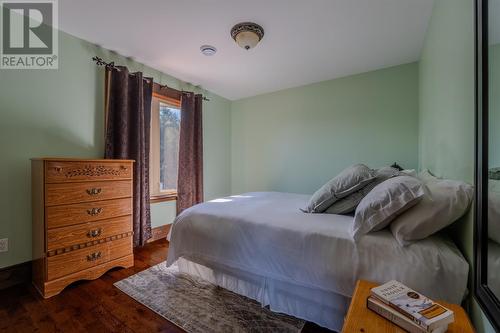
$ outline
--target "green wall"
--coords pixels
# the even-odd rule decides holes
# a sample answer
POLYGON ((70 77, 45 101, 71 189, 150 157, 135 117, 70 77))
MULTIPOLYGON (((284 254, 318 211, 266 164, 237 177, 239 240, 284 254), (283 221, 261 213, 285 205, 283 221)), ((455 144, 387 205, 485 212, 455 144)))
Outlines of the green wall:
MULTIPOLYGON (((31 229, 30 158, 41 156, 100 158, 103 154, 103 91, 104 72, 91 61, 93 55, 128 66, 131 71, 143 71, 145 75, 154 77, 155 81, 176 88, 198 90, 176 79, 136 62, 61 32, 59 48, 59 70, 0 70, 0 155, 2 159, 0 166, 0 212, 0 238, 9 238, 9 252, 0 253, 0 268, 31 260, 31 229)), ((230 102, 209 92, 203 92, 212 100, 203 104, 204 140, 204 179, 205 195, 207 199, 230 194, 230 102)), ((152 225, 156 226, 172 222, 175 212, 175 202, 152 204, 152 225)))
POLYGON ((233 102, 231 123, 232 192, 237 193, 249 191, 283 191, 303 193, 312 193, 320 186, 350 164, 362 162, 374 168, 396 162, 407 168, 417 168, 418 122, 418 65, 413 63, 394 67, 244 99, 233 102))
MULTIPOLYGON (((473 0, 436 0, 426 36, 419 67, 419 165, 421 169, 427 168, 437 175, 443 177, 463 180, 473 184, 474 170, 474 28, 474 19, 473 0)), ((471 264, 473 253, 472 243, 473 233, 473 213, 471 212, 453 227, 452 233, 471 264)), ((493 329, 475 301, 471 299, 470 313, 478 332, 493 332, 493 329)))

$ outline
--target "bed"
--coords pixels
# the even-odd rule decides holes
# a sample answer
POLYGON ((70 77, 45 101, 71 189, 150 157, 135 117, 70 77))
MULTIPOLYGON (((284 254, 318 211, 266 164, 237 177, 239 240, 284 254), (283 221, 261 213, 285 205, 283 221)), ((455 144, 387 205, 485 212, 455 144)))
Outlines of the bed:
POLYGON ((382 283, 394 278, 433 298, 455 303, 460 303, 466 294, 468 264, 454 244, 444 236, 436 235, 406 247, 399 246, 389 230, 384 230, 364 236, 357 244, 353 241, 349 233, 353 216, 326 214, 308 214, 300 211, 307 203, 309 196, 298 194, 271 192, 253 192, 214 200, 191 207, 178 216, 171 229, 167 265, 177 264, 181 271, 201 277, 228 289, 256 300, 273 310, 296 316, 334 330, 340 331, 357 279, 364 279, 382 283))

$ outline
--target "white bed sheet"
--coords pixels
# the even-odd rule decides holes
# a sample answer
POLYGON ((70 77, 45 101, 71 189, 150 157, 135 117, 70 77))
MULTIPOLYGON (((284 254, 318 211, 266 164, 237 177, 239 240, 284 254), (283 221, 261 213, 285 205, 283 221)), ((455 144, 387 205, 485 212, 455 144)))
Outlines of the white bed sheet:
POLYGON ((349 233, 353 218, 349 216, 328 214, 306 214, 298 209, 306 206, 309 196, 305 195, 274 192, 254 192, 214 200, 192 207, 179 215, 172 226, 167 264, 171 265, 182 257, 208 267, 228 267, 271 279, 351 297, 358 278, 381 283, 395 279, 433 298, 460 304, 466 292, 468 264, 454 244, 442 236, 433 236, 406 247, 400 247, 390 232, 385 230, 367 235, 356 244, 349 233))
POLYGON ((283 281, 262 277, 251 273, 225 267, 208 267, 195 263, 184 258, 178 258, 177 263, 179 271, 202 278, 212 283, 260 302, 264 306, 269 306, 271 311, 288 314, 317 324, 340 333, 350 302, 350 298, 331 292, 320 289, 304 287, 283 281))

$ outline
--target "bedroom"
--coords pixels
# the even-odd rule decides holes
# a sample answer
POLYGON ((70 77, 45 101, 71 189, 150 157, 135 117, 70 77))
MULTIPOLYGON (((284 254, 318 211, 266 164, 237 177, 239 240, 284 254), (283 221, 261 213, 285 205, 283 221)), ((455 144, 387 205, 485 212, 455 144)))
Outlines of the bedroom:
MULTIPOLYGON (((151 282, 157 289, 134 293, 128 288, 148 277, 160 278, 176 267, 200 283, 223 286, 224 296, 263 319, 262 325, 292 323, 306 332, 341 331, 359 279, 379 284, 395 279, 433 299, 453 303, 477 332, 494 332, 499 326, 500 308, 495 287, 494 268, 500 260, 495 256, 494 203, 495 169, 498 165, 495 127, 498 77, 499 1, 449 0, 269 1, 127 1, 40 1, 34 10, 52 23, 41 25, 20 19, 24 1, 2 1, 2 58, 0 72, 0 124, 2 192, 0 244, 0 331, 121 331, 237 331, 253 325, 232 322, 228 315, 225 329, 213 325, 216 317, 229 306, 199 301, 194 286, 179 293, 189 306, 178 304, 165 281, 151 282), (405 238, 394 227, 404 218, 403 211, 355 242, 352 233, 355 217, 376 191, 402 177, 429 192, 429 181, 455 185, 443 195, 450 203, 448 215, 432 222, 424 236, 405 238), (363 195, 347 212, 329 214, 306 208, 318 190, 330 180, 352 169, 365 171, 371 178, 353 193, 363 195), (51 58, 43 54, 30 64, 32 49, 23 57, 6 47, 42 43, 51 36, 51 58), (394 173, 380 181, 384 169, 394 173), (426 277, 414 277, 418 270, 426 271, 426 277), (48 16, 42 4, 51 4, 48 16), (387 168, 396 163, 403 171, 387 168)), ((422 201, 406 208, 413 221, 426 218, 422 201)), ((327 209, 337 200, 329 196, 327 209)))

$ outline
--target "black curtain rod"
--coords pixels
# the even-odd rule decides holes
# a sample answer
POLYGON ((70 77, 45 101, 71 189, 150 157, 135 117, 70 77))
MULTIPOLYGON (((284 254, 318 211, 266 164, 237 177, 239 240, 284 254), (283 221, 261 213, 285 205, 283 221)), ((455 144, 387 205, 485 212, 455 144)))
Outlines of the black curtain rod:
MULTIPOLYGON (((105 68, 120 71, 120 69, 116 66, 114 62, 106 62, 101 58, 97 56, 95 56, 91 59, 99 66, 104 66, 105 68)), ((174 88, 168 87, 167 85, 163 85, 159 84, 160 90, 168 88, 176 91, 180 93, 194 93, 192 92, 183 90, 179 90, 174 88)), ((202 99, 205 101, 211 101, 208 98, 202 95, 202 99)), ((144 78, 144 79, 149 81, 151 79, 149 78, 144 78)), ((131 75, 135 75, 132 72, 131 75)))
MULTIPOLYGON (((172 88, 166 85, 162 85, 158 83, 160 90, 165 89, 169 89, 177 91, 181 93, 188 93, 190 94, 194 92, 192 92, 183 90, 179 90, 174 88, 172 88)), ((211 100, 202 95, 202 99, 205 101, 209 101, 211 100)))

